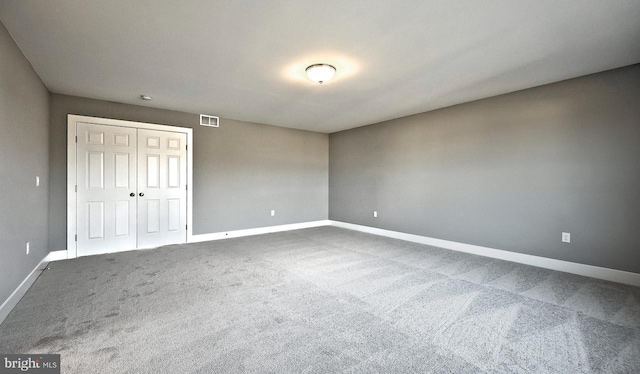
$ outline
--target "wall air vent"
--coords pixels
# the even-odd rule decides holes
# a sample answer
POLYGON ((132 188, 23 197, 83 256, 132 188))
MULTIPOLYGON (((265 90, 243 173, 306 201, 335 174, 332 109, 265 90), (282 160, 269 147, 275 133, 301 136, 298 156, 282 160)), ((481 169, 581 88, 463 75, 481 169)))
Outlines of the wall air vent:
POLYGON ((201 114, 200 117, 200 125, 204 126, 213 127, 219 127, 219 117, 201 114))

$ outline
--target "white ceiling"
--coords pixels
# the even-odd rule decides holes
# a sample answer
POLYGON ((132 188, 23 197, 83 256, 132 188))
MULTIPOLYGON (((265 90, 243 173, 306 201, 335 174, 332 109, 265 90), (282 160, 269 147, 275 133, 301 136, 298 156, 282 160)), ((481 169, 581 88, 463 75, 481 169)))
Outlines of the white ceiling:
POLYGON ((338 131, 640 62, 640 0, 514 0, 404 1, 362 0, 219 1, 203 0, 0 0, 0 18, 49 89, 53 92, 155 107, 216 115, 227 118, 323 132, 338 131), (313 63, 328 63, 338 67, 335 79, 321 86, 315 85, 304 77, 304 67, 313 63), (139 94, 152 95, 152 102, 140 101, 139 94))

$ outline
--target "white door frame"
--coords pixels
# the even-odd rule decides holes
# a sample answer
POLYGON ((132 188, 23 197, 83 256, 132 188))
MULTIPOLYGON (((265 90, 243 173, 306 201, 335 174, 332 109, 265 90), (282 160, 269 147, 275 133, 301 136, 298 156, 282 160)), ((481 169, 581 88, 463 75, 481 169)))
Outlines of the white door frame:
POLYGON ((78 122, 93 124, 115 126, 142 129, 157 130, 170 132, 185 133, 187 137, 187 234, 184 242, 192 242, 193 194, 193 129, 181 127, 146 123, 112 119, 69 114, 67 117, 68 128, 67 135, 67 258, 77 258, 77 252, 76 238, 77 230, 77 212, 76 189, 77 180, 76 175, 77 170, 76 155, 76 128, 78 122))

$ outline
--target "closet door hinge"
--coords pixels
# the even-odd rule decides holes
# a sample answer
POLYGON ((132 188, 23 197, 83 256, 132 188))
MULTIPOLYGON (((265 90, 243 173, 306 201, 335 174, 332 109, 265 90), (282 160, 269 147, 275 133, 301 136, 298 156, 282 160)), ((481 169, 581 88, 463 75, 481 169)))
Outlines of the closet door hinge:
POLYGON ((77 233, 75 236, 75 240, 77 243, 77 233))
POLYGON ((76 134, 75 139, 76 144, 78 141, 78 137, 76 134))
POLYGON ((75 192, 77 193, 78 188, 77 187, 79 186, 75 185, 75 192))

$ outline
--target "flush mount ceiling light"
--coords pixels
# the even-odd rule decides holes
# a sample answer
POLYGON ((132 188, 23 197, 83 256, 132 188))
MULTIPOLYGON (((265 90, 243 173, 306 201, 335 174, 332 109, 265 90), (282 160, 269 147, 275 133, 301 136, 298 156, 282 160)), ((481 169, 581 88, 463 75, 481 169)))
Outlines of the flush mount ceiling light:
POLYGON ((327 64, 314 64, 307 67, 305 71, 309 79, 314 82, 321 84, 328 81, 333 78, 336 72, 336 68, 334 66, 327 64))

